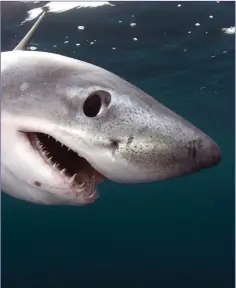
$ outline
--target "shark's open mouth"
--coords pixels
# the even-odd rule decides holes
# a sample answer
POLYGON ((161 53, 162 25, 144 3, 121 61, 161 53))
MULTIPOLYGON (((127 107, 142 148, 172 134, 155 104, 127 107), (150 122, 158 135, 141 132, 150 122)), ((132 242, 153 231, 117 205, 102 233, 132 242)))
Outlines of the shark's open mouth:
POLYGON ((71 189, 80 190, 86 190, 89 195, 93 195, 96 191, 96 185, 104 181, 105 177, 93 168, 87 160, 80 156, 75 152, 65 145, 55 139, 51 136, 47 134, 34 132, 26 133, 26 134, 33 148, 38 151, 38 152, 47 164, 62 177, 67 182, 71 189))

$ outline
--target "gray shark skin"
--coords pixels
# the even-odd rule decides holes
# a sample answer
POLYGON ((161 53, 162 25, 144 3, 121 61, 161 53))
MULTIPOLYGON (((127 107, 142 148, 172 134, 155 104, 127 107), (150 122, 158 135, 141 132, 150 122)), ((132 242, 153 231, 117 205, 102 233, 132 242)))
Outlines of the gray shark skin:
POLYGON ((203 169, 217 165, 221 159, 221 151, 215 142, 203 132, 141 90, 112 73, 94 65, 81 61, 56 54, 36 51, 23 51, 17 50, 1 53, 2 102, 1 107, 1 150, 2 188, 4 192, 16 198, 39 204, 58 205, 85 205, 94 202, 97 198, 97 184, 107 179, 115 182, 126 183, 144 183, 168 179, 194 173, 203 169))

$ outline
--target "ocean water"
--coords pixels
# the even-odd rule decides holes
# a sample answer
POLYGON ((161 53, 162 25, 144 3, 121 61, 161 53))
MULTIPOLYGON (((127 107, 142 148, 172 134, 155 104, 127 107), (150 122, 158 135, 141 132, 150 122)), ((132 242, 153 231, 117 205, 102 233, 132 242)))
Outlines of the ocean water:
MULTIPOLYGON (((110 287, 114 288, 147 287, 170 288, 174 287, 189 288, 234 288, 234 183, 235 137, 234 133, 235 85, 235 35, 227 34, 221 29, 235 26, 235 2, 211 2, 116 2, 114 6, 74 9, 61 13, 49 14, 39 28, 30 45, 40 50, 58 53, 83 60, 98 65, 115 73, 136 85, 197 126, 213 138, 222 150, 222 162, 217 167, 189 176, 157 183, 134 185, 124 185, 108 182, 100 185, 100 199, 91 206, 81 207, 50 207, 30 204, 2 195, 2 288, 31 288, 46 287, 71 288, 110 287), (77 26, 84 26, 84 30, 78 30, 77 26)), ((32 22, 21 23, 26 16, 23 10, 12 10, 4 13, 1 22, 2 51, 11 50, 31 27, 32 22)))

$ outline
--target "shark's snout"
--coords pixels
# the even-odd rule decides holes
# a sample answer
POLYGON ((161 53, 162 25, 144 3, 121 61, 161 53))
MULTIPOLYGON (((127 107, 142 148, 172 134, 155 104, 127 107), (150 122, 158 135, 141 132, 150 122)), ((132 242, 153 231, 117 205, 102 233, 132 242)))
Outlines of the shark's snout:
MULTIPOLYGON (((112 155, 112 161, 107 164, 108 169, 101 167, 102 173, 109 179, 118 182, 123 182, 136 183, 158 181, 182 176, 213 167, 219 163, 221 159, 221 151, 217 144, 205 133, 184 119, 157 102, 146 98, 150 102, 148 108, 136 110, 131 114, 131 109, 126 112, 128 116, 123 112, 122 117, 113 128, 111 135, 115 139, 117 144, 112 155), (126 121, 132 115, 132 125, 124 124, 126 135, 122 136, 119 131, 120 124, 126 121)), ((135 107, 135 101, 131 102, 135 107)))
POLYGON ((208 137, 207 141, 206 139, 201 140, 202 143, 204 143, 204 146, 197 150, 196 151, 195 153, 193 150, 193 157, 196 153, 196 157, 200 158, 199 159, 199 165, 203 166, 201 167, 209 168, 218 164, 221 160, 221 151, 217 144, 211 139, 208 137))
POLYGON ((152 157, 150 159, 150 165, 153 165, 151 169, 155 171, 156 169, 156 176, 160 178, 158 180, 181 176, 192 173, 215 166, 221 161, 221 151, 217 144, 207 135, 202 131, 183 119, 176 116, 175 121, 171 121, 158 132, 157 130, 154 148, 151 153, 152 157))
POLYGON ((199 130, 193 127, 194 131, 194 136, 190 137, 187 135, 181 139, 172 138, 173 142, 167 146, 164 163, 163 167, 167 167, 167 177, 179 176, 196 172, 204 169, 213 167, 219 163, 221 159, 221 151, 217 144, 209 137, 205 134, 199 130))

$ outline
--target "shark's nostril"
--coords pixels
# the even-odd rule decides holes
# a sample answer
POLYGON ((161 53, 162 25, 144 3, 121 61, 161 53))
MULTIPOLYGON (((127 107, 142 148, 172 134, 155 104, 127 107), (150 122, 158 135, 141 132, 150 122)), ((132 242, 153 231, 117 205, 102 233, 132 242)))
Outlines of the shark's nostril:
POLYGON ((197 154, 197 151, 195 147, 193 147, 193 148, 192 151, 193 149, 192 155, 193 160, 196 156, 197 154))
POLYGON ((193 141, 190 141, 188 147, 188 158, 194 159, 195 157, 196 159, 197 153, 196 143, 193 139, 193 141))
POLYGON ((88 96, 84 103, 83 107, 83 111, 86 116, 92 118, 97 116, 104 112, 105 110, 109 105, 111 101, 111 94, 106 91, 98 90, 100 91, 95 91, 88 96))
POLYGON ((130 135, 132 136, 129 136, 127 143, 127 145, 129 145, 133 142, 134 138, 134 136, 130 135))

